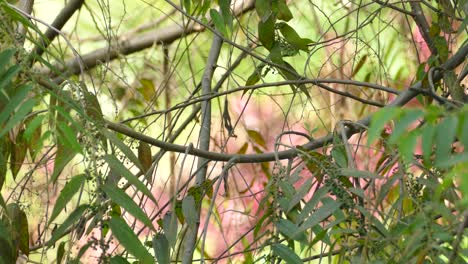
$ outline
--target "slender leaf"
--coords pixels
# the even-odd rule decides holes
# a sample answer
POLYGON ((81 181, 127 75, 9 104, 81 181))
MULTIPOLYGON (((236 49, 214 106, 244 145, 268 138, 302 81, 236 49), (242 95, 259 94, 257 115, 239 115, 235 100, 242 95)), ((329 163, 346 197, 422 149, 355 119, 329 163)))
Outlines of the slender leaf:
POLYGON ((167 212, 163 219, 163 226, 164 234, 166 237, 171 247, 174 248, 176 244, 178 231, 178 225, 177 218, 176 214, 175 214, 171 212, 167 212))
POLYGON ((197 223, 198 219, 198 214, 195 199, 192 195, 189 195, 184 198, 182 202, 182 211, 185 218, 185 219, 189 225, 193 225, 197 223))
POLYGON ((134 175, 133 175, 115 156, 107 154, 103 158, 113 170, 123 176, 127 181, 133 185, 140 191, 150 198, 151 200, 157 204, 157 202, 148 188, 134 175))
POLYGON ((84 213, 89 207, 89 205, 87 204, 82 204, 75 209, 62 224, 58 226, 58 227, 52 234, 52 235, 51 239, 45 244, 49 247, 53 245, 58 240, 64 236, 68 228, 77 223, 84 213))
POLYGON ((73 177, 72 178, 63 188, 60 193, 58 197, 51 215, 49 219, 49 226, 58 215, 62 212, 66 205, 70 202, 73 197, 83 184, 86 179, 86 175, 85 174, 81 174, 73 177))
POLYGON ((267 148, 267 146, 265 140, 261 134, 257 131, 256 130, 252 130, 248 129, 247 132, 248 135, 250 139, 251 139, 256 143, 261 146, 265 149, 267 148))
POLYGON ((170 248, 169 243, 165 235, 163 234, 157 233, 153 238, 152 245, 153 243, 153 249, 155 253, 156 258, 159 264, 160 263, 170 263, 170 248))
POLYGON ((126 260, 126 259, 121 256, 113 256, 110 260, 110 264, 129 264, 131 263, 126 260))
POLYGON ((287 263, 290 264, 298 264, 303 263, 303 262, 297 254, 290 248, 285 245, 281 244, 275 244, 271 246, 274 254, 279 257, 287 263))
POLYGON ((111 200, 122 207, 152 230, 155 231, 153 225, 151 221, 148 217, 138 205, 121 189, 114 185, 110 184, 102 185, 102 188, 107 195, 111 198, 111 200))
POLYGON ((310 215, 303 223, 296 232, 299 233, 303 232, 312 227, 318 224, 326 219, 331 215, 333 214, 335 210, 339 209, 342 203, 337 201, 333 201, 328 203, 327 203, 322 206, 310 215))
POLYGON ((153 258, 142 244, 138 237, 122 218, 118 217, 112 217, 109 221, 109 226, 112 231, 112 233, 128 252, 129 252, 137 258, 144 264, 155 263, 153 258))
POLYGON ((123 142, 112 132, 104 128, 99 131, 110 141, 110 142, 119 148, 126 157, 127 158, 137 166, 140 170, 144 171, 143 166, 140 162, 140 161, 131 149, 123 142))
POLYGON ((373 115, 370 126, 368 130, 368 145, 372 144, 377 138, 387 122, 391 120, 396 116, 400 114, 401 110, 400 108, 392 107, 388 107, 383 109, 382 109, 373 115))

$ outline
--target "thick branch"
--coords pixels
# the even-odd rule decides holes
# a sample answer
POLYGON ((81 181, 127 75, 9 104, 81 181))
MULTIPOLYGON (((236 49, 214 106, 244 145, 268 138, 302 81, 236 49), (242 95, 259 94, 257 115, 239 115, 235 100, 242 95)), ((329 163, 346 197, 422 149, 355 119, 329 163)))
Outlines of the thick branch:
MULTIPOLYGON (((155 45, 167 45, 180 38, 196 32, 203 31, 203 27, 191 22, 185 27, 177 24, 163 28, 159 28, 143 34, 134 35, 131 39, 123 39, 116 44, 101 48, 80 57, 82 58, 75 58, 68 61, 63 65, 54 65, 59 70, 56 72, 62 72, 61 76, 55 79, 54 83, 61 83, 66 77, 81 73, 80 66, 80 59, 87 70, 91 69, 101 64, 115 59, 122 55, 128 55, 137 52, 155 45)), ((234 15, 240 15, 254 8, 255 1, 251 0, 247 1, 242 0, 237 2, 241 3, 234 6, 234 15)), ((50 69, 44 68, 46 69, 41 69, 42 74, 49 76, 56 77, 50 69)), ((128 36, 128 33, 124 33, 123 36, 128 36)))
MULTIPOLYGON (((223 42, 221 38, 216 35, 215 34, 211 45, 211 49, 207 61, 205 71, 203 75, 201 83, 202 89, 202 95, 209 95, 211 92, 212 77, 216 68, 216 64, 221 50, 221 47, 223 42)), ((209 151, 211 136, 211 100, 202 101, 201 115, 202 114, 201 120, 200 139, 200 149, 204 151, 209 151)), ((199 221, 193 225, 189 225, 188 228, 184 243, 184 253, 182 262, 187 264, 192 263, 194 251, 198 233, 199 221)), ((198 172, 196 176, 196 185, 200 186, 205 182, 207 170, 207 165, 206 158, 199 157, 198 162, 198 172)), ((196 209, 198 212, 198 216, 200 216, 201 205, 198 205, 196 209)))

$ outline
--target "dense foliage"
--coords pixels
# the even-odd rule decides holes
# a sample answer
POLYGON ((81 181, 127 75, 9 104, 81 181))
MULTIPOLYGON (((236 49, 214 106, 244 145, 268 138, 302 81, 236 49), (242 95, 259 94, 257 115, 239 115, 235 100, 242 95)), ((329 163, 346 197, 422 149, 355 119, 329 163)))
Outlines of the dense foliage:
POLYGON ((468 45, 466 35, 468 1, 315 1, 257 0, 179 1, 58 1, 0 1, 0 263, 203 263, 466 263, 468 256, 467 240, 468 214, 468 113, 466 85, 468 45))

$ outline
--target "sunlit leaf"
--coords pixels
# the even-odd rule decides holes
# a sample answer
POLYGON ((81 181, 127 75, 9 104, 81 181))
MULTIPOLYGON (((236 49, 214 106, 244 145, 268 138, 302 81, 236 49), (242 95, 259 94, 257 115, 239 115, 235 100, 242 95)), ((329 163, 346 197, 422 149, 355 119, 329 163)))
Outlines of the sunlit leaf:
POLYGON ((49 225, 53 222, 58 215, 64 210, 66 205, 70 202, 73 197, 83 184, 84 183, 86 179, 86 175, 85 174, 81 174, 73 177, 72 178, 63 188, 60 193, 58 197, 53 210, 49 219, 49 225))
POLYGON ((227 30, 225 25, 224 20, 220 13, 216 10, 214 9, 210 9, 210 16, 216 28, 223 36, 228 37, 227 30))
POLYGON ((257 131, 256 130, 252 130, 248 129, 249 130, 246 130, 249 137, 252 140, 257 144, 261 146, 265 149, 267 149, 267 146, 265 140, 261 134, 257 131))
POLYGON ((143 79, 139 79, 140 85, 141 83, 141 87, 137 89, 143 96, 144 100, 148 102, 152 102, 156 93, 155 87, 153 81, 149 79, 141 78, 143 79))
POLYGON ((368 56, 367 55, 366 53, 364 56, 363 55, 357 64, 356 64, 350 77, 351 78, 353 78, 360 70, 364 65, 366 61, 368 56))
POLYGON ((147 173, 150 168, 152 164, 152 155, 150 146, 146 142, 140 141, 138 148, 138 158, 143 168, 143 173, 147 173))
POLYGON ((112 233, 126 250, 133 255, 138 259, 144 264, 151 264, 155 262, 153 258, 142 244, 138 237, 122 218, 118 217, 112 217, 109 221, 109 225, 112 233))
POLYGON ((246 141, 236 153, 239 154, 245 154, 247 150, 248 146, 248 144, 246 141))
POLYGON ((293 17, 293 16, 286 2, 286 0, 279 0, 278 3, 278 18, 279 20, 288 21, 292 19, 293 17))
POLYGON ((308 45, 309 44, 313 43, 313 41, 309 39, 305 38, 301 38, 297 32, 290 26, 287 23, 283 22, 279 22, 281 23, 277 23, 277 26, 284 37, 288 43, 289 43, 296 48, 307 52, 309 50, 308 45))

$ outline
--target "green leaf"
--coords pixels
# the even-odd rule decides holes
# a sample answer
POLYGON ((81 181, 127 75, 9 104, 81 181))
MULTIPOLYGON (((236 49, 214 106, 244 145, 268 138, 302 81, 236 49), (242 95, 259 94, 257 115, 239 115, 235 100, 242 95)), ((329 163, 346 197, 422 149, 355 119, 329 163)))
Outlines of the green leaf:
POLYGON ((15 111, 13 115, 8 121, 1 131, 0 132, 0 138, 4 135, 20 122, 25 116, 31 112, 32 108, 36 105, 37 101, 36 99, 29 99, 20 106, 18 110, 15 111))
POLYGON ((312 178, 308 178, 300 187, 298 191, 295 193, 294 194, 289 201, 289 203, 285 212, 286 213, 287 213, 297 205, 302 199, 310 190, 312 186, 312 178))
POLYGON ((77 223, 79 219, 83 216, 84 212, 90 207, 88 204, 82 204, 75 209, 61 225, 59 225, 57 229, 52 233, 51 239, 45 244, 49 247, 51 246, 64 235, 68 228, 77 223))
POLYGON ((109 141, 120 149, 124 155, 142 171, 144 171, 144 170, 143 166, 138 158, 130 148, 123 142, 112 132, 104 128, 100 130, 100 133, 104 135, 109 141))
POLYGON ((396 143, 400 140, 402 135, 408 133, 407 131, 409 126, 414 123, 425 114, 424 113, 423 111, 419 109, 411 109, 409 110, 404 110, 402 114, 397 118, 395 122, 395 126, 390 136, 389 141, 392 144, 396 143))
POLYGON ((175 248, 176 242, 177 242, 178 226, 177 218, 176 214, 175 214, 171 212, 167 212, 163 219, 163 226, 164 234, 166 237, 169 243, 172 248, 175 248))
POLYGON ((246 130, 249 137, 252 140, 256 143, 261 146, 265 149, 267 149, 267 146, 265 141, 263 137, 258 131, 254 130, 253 130, 247 129, 249 130, 246 130))
POLYGON ((392 107, 387 107, 380 110, 373 115, 368 132, 368 141, 367 145, 369 146, 371 144, 377 139, 385 125, 388 122, 398 115, 400 114, 401 110, 400 108, 392 107))
POLYGON ((42 143, 41 139, 42 131, 42 122, 45 116, 43 115, 38 115, 33 118, 28 120, 25 124, 25 128, 24 137, 25 139, 28 143, 28 147, 30 154, 34 160, 42 143))
POLYGON ((70 201, 86 180, 86 176, 85 174, 81 174, 73 177, 72 178, 63 188, 60 193, 58 197, 51 215, 49 219, 49 226, 58 215, 64 210, 66 205, 70 201))
POLYGON ((436 147, 435 152, 435 156, 436 166, 439 166, 439 163, 444 163, 451 155, 452 149, 452 145, 454 141, 458 124, 458 120, 452 115, 445 118, 436 126, 435 139, 436 147))
POLYGON ((62 262, 65 251, 65 242, 61 242, 58 247, 57 250, 56 262, 57 264, 61 264, 62 262))
POLYGON ((275 41, 275 22, 276 20, 274 15, 270 13, 270 15, 265 18, 267 19, 263 19, 259 21, 258 28, 258 34, 260 42, 269 50, 271 50, 275 41))
POLYGON ((118 217, 112 217, 109 221, 109 225, 112 233, 128 252, 132 254, 144 264, 149 264, 154 263, 154 259, 151 255, 142 244, 138 237, 122 218, 118 217))
POLYGON ((152 164, 152 160, 151 147, 146 142, 140 141, 138 148, 138 158, 141 163, 143 167, 143 173, 147 173, 150 168, 152 164))
POLYGON ((314 192, 314 193, 310 200, 305 204, 303 209, 300 213, 299 217, 297 218, 297 222, 303 222, 309 215, 318 204, 323 197, 328 194, 329 190, 329 188, 327 187, 323 187, 314 192))
POLYGON ((319 208, 308 217, 299 228, 296 232, 301 233, 325 220, 331 215, 333 214, 335 210, 338 210, 342 203, 340 202, 335 201, 331 201, 328 203, 324 203, 324 205, 319 208))
POLYGON ((224 20, 220 13, 218 13, 218 11, 214 9, 210 9, 210 16, 212 19, 213 23, 218 31, 223 35, 223 36, 228 37, 227 31, 224 22, 224 20))
POLYGON ((314 43, 311 39, 301 38, 295 30, 285 22, 280 22, 276 24, 281 33, 289 44, 300 50, 302 50, 308 52, 309 48, 308 49, 308 44, 314 43))
POLYGON ((15 139, 15 144, 12 144, 12 147, 10 159, 10 167, 13 179, 16 179, 16 177, 20 170, 24 162, 26 156, 27 150, 27 145, 23 136, 25 130, 21 130, 17 135, 15 139))
POLYGON ((7 211, 9 216, 11 220, 11 225, 13 229, 11 234, 14 242, 19 249, 24 254, 28 256, 29 254, 29 241, 28 220, 26 214, 16 203, 12 203, 7 205, 7 211))
POLYGON ((153 238, 153 239, 152 243, 156 258, 159 264, 160 263, 170 263, 170 250, 169 243, 165 235, 158 233, 153 238))
POLYGON ((278 3, 278 19, 281 20, 286 21, 290 21, 293 17, 293 16, 287 4, 286 5, 286 0, 279 0, 278 3))
POLYGON ((302 233, 296 233, 298 226, 286 219, 281 219, 275 223, 275 225, 281 233, 282 233, 288 238, 293 239, 297 241, 302 241, 307 240, 306 234, 304 232, 302 233))
POLYGON ((15 93, 7 104, 0 113, 0 123, 3 124, 8 118, 18 107, 26 98, 29 92, 31 91, 32 87, 31 85, 23 85, 15 90, 15 93))
POLYGON ((299 264, 304 262, 300 259, 300 258, 293 250, 286 246, 282 244, 274 244, 271 246, 274 254, 279 257, 287 263, 290 264, 299 264))
POLYGON ((411 162, 413 159, 414 148, 415 148, 417 141, 417 137, 418 137, 417 133, 414 132, 416 131, 412 131, 407 134, 406 134, 401 137, 397 146, 400 153, 404 161, 409 162, 411 162))
POLYGON ((441 36, 435 36, 433 40, 434 41, 434 45, 438 52, 438 55, 442 62, 445 62, 448 58, 449 54, 449 50, 447 42, 445 38, 441 36))
POLYGON ((75 157, 76 153, 73 149, 64 144, 60 141, 57 144, 57 149, 54 162, 54 170, 52 176, 52 181, 54 184, 57 180, 59 176, 67 164, 75 157))
POLYGON ((345 168, 348 167, 348 163, 346 151, 345 147, 342 144, 344 143, 340 142, 339 145, 335 144, 334 145, 331 151, 331 155, 336 164, 341 168, 345 168))
POLYGON ((57 124, 59 131, 58 135, 59 139, 63 142, 63 144, 72 149, 74 153, 82 153, 82 148, 77 138, 77 131, 73 130, 68 123, 59 121, 57 124))
POLYGON ((230 8, 231 2, 231 0, 218 0, 222 16, 224 20, 224 24, 228 26, 229 31, 232 32, 233 23, 233 19, 230 8))
POLYGON ((6 65, 8 65, 8 64, 15 53, 16 52, 15 49, 11 48, 5 50, 1 52, 0 53, 0 74, 2 73, 6 65))
POLYGON ((186 221, 189 225, 194 225, 199 221, 198 216, 197 208, 196 206, 195 199, 192 195, 188 195, 183 199, 182 204, 182 211, 186 221))
POLYGON ((0 76, 0 91, 4 92, 5 91, 10 90, 12 89, 7 89, 7 85, 11 83, 17 74, 21 71, 21 67, 19 65, 15 65, 11 67, 10 67, 5 73, 0 76))
POLYGON ((262 19, 265 15, 269 15, 270 14, 272 9, 270 0, 256 0, 255 3, 256 13, 257 11, 258 16, 262 19))
POLYGON ((114 156, 109 154, 103 157, 103 158, 113 170, 117 173, 118 173, 125 178, 128 182, 134 186, 140 191, 150 198, 153 202, 157 203, 156 199, 154 198, 152 194, 146 186, 134 175, 114 156))
POLYGON ((431 123, 427 123, 422 127, 421 132, 421 138, 422 136, 421 144, 423 157, 425 164, 430 164, 430 160, 432 153, 433 143, 433 139, 435 131, 434 127, 431 123))
POLYGON ((126 260, 126 259, 121 256, 113 256, 110 260, 110 264, 129 264, 131 263, 126 260))
POLYGON ((112 201, 119 205, 126 210, 137 219, 139 220, 148 227, 154 231, 155 230, 151 221, 149 218, 139 206, 122 190, 116 186, 111 184, 107 184, 102 186, 103 191, 110 197, 112 201))

